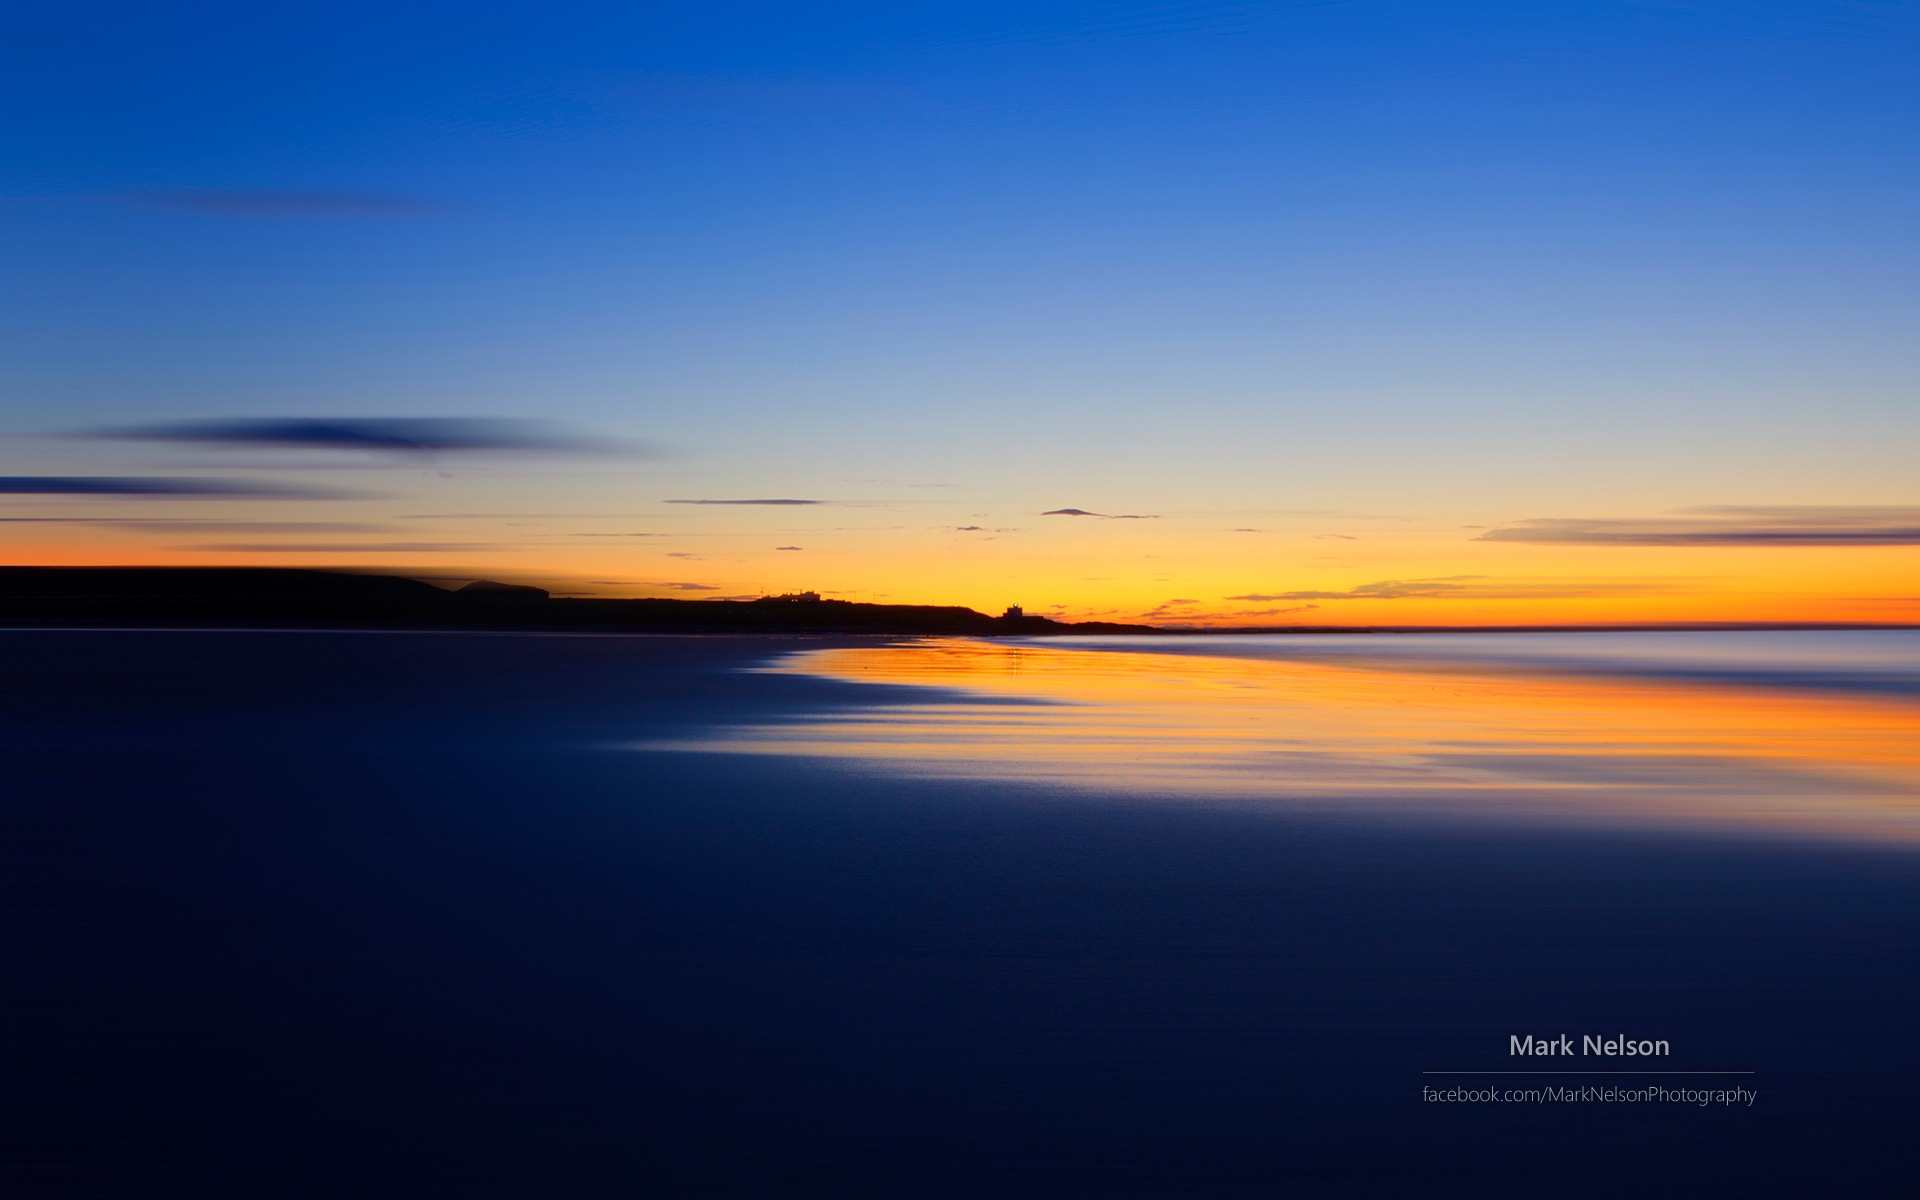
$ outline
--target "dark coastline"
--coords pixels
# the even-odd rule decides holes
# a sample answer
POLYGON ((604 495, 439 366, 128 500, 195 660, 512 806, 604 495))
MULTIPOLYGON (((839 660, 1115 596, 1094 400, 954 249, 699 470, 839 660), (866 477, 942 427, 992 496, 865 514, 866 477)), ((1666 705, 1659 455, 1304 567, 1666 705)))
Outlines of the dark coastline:
POLYGON ((252 626, 266 628, 349 628, 628 631, 707 633, 867 633, 994 636, 1042 636, 1065 633, 1154 634, 1154 627, 1097 622, 1069 623, 1014 612, 994 618, 965 607, 869 604, 807 596, 750 600, 610 599, 550 597, 541 589, 495 585, 449 590, 405 577, 275 568, 106 568, 0 567, 0 625, 252 626))
POLYGON ((875 604, 804 596, 747 600, 605 599, 550 596, 539 588, 484 583, 455 591, 403 576, 286 568, 61 567, 0 566, 0 627, 371 629, 714 633, 860 633, 975 637, 1089 635, 1196 637, 1249 634, 1510 633, 1874 630, 1920 628, 1912 624, 1809 622, 1661 622, 1628 624, 1436 625, 1401 624, 1253 626, 1198 628, 1102 622, 1064 622, 1011 610, 995 617, 961 606, 875 604))

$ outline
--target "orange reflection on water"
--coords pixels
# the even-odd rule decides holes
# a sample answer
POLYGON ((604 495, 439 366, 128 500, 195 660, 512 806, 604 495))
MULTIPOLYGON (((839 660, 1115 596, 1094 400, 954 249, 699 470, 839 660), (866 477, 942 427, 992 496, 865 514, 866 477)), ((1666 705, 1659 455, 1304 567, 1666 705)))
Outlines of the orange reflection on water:
POLYGON ((1316 662, 1066 648, 1018 643, 945 639, 895 645, 805 651, 770 669, 844 680, 943 689, 941 693, 903 691, 900 703, 853 710, 796 723, 733 729, 699 748, 843 758, 920 776, 1048 783, 1109 793, 1318 806, 1712 825, 1770 826, 1844 835, 1920 839, 1920 708, 1907 701, 1792 690, 1629 679, 1347 666, 1316 662))

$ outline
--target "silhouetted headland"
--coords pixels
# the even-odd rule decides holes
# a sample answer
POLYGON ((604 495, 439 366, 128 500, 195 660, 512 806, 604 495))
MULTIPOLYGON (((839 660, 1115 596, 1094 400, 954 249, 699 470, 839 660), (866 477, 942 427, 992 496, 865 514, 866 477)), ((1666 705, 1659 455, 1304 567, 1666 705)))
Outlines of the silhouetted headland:
POLYGON ((454 590, 399 576, 288 568, 160 567, 0 567, 0 625, 333 628, 650 631, 740 633, 755 631, 975 636, 1125 634, 1180 636, 1266 634, 1463 633, 1552 633, 1618 630, 1661 631, 1869 629, 1914 628, 1906 624, 1795 622, 1681 622, 1616 624, 1456 625, 1446 626, 1389 624, 1233 627, 1164 627, 1106 622, 1064 622, 1024 613, 1017 605, 994 617, 960 606, 873 604, 823 598, 811 592, 744 600, 622 599, 555 597, 539 587, 475 579, 454 590))
POLYGON ((1154 627, 1101 622, 1067 623, 1025 614, 1016 606, 997 618, 960 606, 890 605, 827 599, 808 593, 743 600, 613 599, 554 597, 541 588, 479 580, 453 591, 409 578, 285 568, 55 567, 0 567, 0 624, 118 624, 507 629, 516 630, 656 630, 682 632, 856 632, 987 636, 1086 633, 1159 634, 1154 627))

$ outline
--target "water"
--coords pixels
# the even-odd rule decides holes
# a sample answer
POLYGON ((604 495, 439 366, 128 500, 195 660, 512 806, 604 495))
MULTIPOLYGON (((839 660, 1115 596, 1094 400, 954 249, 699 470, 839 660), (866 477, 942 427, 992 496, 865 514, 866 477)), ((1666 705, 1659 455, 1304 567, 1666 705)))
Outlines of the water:
POLYGON ((897 699, 794 721, 732 729, 687 745, 737 752, 821 756, 920 777, 1039 783, 1138 799, 1653 827, 1743 830, 1907 842, 1920 838, 1920 631, 1869 632, 1143 637, 988 642, 954 639, 793 651, 768 671, 894 687, 897 699))
POLYGON ((995 643, 854 639, 292 633, 0 631, 0 1192, 35 1197, 518 1200, 1068 1197, 1890 1195, 1920 1167, 1912 1130, 1920 1047, 1920 859, 1909 835, 1911 638, 1341 639, 995 643), (1431 1103, 1427 1071, 1508 1069, 1513 1034, 1665 1038, 1670 1070, 1752 1070, 1753 1106, 1431 1103))

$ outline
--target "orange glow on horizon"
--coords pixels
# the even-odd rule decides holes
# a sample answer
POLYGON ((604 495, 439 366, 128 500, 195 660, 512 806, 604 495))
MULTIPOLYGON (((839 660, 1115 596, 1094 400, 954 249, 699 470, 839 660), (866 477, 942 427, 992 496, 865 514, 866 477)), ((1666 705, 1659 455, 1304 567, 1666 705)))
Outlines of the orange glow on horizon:
POLYGON ((1178 516, 1130 522, 1008 516, 1003 524, 936 524, 920 511, 861 513, 853 525, 845 510, 672 508, 626 501, 634 517, 541 515, 539 505, 484 493, 429 504, 353 501, 325 513, 347 532, 305 531, 312 504, 258 503, 224 529, 211 502, 155 504, 118 523, 85 504, 41 504, 0 529, 5 561, 18 565, 270 566, 357 570, 445 580, 484 578, 539 584, 557 593, 604 596, 739 597, 814 590, 830 598, 886 603, 961 605, 992 614, 1011 604, 1058 619, 1212 628, 1282 626, 1624 625, 1697 622, 1920 623, 1920 558, 1910 546, 1577 546, 1489 542, 1456 523, 1353 523, 1354 534, 1318 532, 1335 522, 1295 518, 1245 530, 1226 526, 1234 517, 1178 516))

